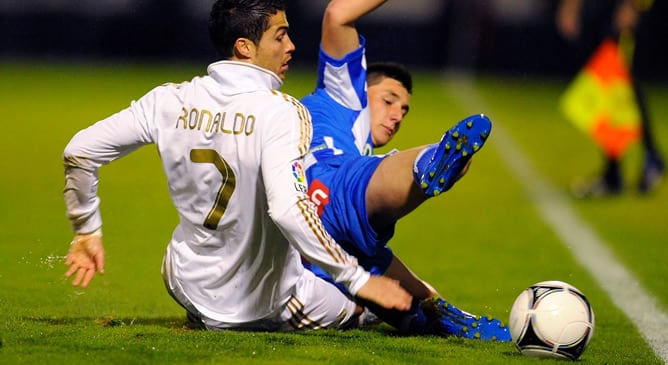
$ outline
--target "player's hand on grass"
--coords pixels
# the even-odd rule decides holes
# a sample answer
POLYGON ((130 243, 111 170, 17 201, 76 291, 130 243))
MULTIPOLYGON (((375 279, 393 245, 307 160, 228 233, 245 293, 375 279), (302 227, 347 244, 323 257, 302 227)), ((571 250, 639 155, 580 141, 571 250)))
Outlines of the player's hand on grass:
POLYGON ((104 251, 102 243, 102 238, 100 233, 97 231, 90 234, 77 234, 73 239, 65 264, 70 266, 65 275, 68 278, 76 273, 72 282, 73 286, 79 286, 86 288, 96 273, 104 274, 104 251))
POLYGON ((394 309, 404 311, 410 310, 412 299, 410 294, 399 285, 399 281, 382 276, 371 275, 369 279, 365 285, 361 287, 357 294, 358 297, 371 301, 387 309, 394 309))

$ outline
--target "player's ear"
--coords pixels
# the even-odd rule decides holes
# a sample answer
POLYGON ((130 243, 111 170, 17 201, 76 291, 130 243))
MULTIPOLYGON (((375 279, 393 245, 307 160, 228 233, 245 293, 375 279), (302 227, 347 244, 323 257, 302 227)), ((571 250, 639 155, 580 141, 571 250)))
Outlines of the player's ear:
POLYGON ((246 38, 239 38, 235 41, 234 48, 234 54, 236 58, 241 59, 249 59, 254 57, 256 47, 254 43, 250 39, 246 38))

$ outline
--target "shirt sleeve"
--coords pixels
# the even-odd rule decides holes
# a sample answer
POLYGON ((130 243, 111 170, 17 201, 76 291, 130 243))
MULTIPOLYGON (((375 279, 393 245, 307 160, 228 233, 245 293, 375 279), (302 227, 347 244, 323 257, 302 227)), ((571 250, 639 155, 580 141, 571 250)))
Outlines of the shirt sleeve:
POLYGON ((147 115, 147 111, 151 110, 150 105, 155 102, 156 90, 153 90, 127 108, 76 133, 65 148, 63 155, 65 178, 64 197, 67 215, 71 222, 73 231, 80 234, 90 233, 101 227, 102 221, 99 209, 100 199, 97 194, 99 177, 98 172, 100 167, 127 154, 145 144, 152 143, 151 133, 147 122, 152 119, 147 115))
POLYGON ((345 252, 326 231, 317 214, 315 207, 306 195, 307 183, 303 165, 303 158, 311 141, 311 126, 310 115, 304 106, 295 99, 290 98, 291 103, 286 103, 282 108, 278 108, 271 132, 263 138, 262 165, 262 173, 268 200, 270 216, 291 244, 308 260, 318 265, 331 275, 334 280, 345 285, 352 294, 356 294, 368 280, 370 274, 357 264, 357 260, 345 252))
POLYGON ((317 89, 322 89, 335 101, 339 104, 351 110, 359 111, 365 108, 367 104, 366 71, 365 44, 365 38, 359 35, 360 47, 352 51, 340 59, 334 58, 328 55, 321 47, 319 52, 317 89))

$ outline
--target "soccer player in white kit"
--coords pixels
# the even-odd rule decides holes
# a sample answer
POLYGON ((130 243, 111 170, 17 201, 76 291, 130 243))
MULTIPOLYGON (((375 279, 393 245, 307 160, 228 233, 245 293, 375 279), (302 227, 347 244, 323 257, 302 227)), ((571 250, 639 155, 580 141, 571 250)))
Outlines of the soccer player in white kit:
POLYGON ((309 328, 348 328, 359 324, 361 309, 337 289, 303 268, 300 255, 322 267, 354 295, 373 301, 386 308, 407 310, 412 298, 393 280, 369 274, 329 236, 306 194, 307 186, 302 162, 312 138, 310 114, 299 101, 276 90, 282 85, 294 47, 287 33, 288 25, 283 1, 237 0, 219 0, 213 5, 209 22, 210 36, 223 60, 209 65, 208 75, 178 84, 166 84, 155 88, 123 110, 77 133, 65 149, 65 202, 75 235, 66 262, 69 267, 66 277, 74 276, 73 285, 87 286, 96 272, 104 273, 104 255, 101 236, 100 200, 97 194, 98 168, 147 144, 156 144, 168 179, 169 193, 181 219, 166 249, 162 272, 167 291, 186 309, 189 318, 201 322, 206 328, 285 331, 309 328))

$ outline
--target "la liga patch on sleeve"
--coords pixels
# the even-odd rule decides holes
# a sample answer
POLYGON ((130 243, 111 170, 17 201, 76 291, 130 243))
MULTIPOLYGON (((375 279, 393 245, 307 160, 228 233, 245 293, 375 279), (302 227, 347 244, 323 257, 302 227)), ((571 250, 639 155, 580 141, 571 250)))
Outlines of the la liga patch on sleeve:
POLYGON ((295 180, 294 185, 295 189, 299 192, 306 193, 307 191, 307 183, 304 168, 302 164, 298 161, 295 161, 292 165, 292 173, 295 180))

